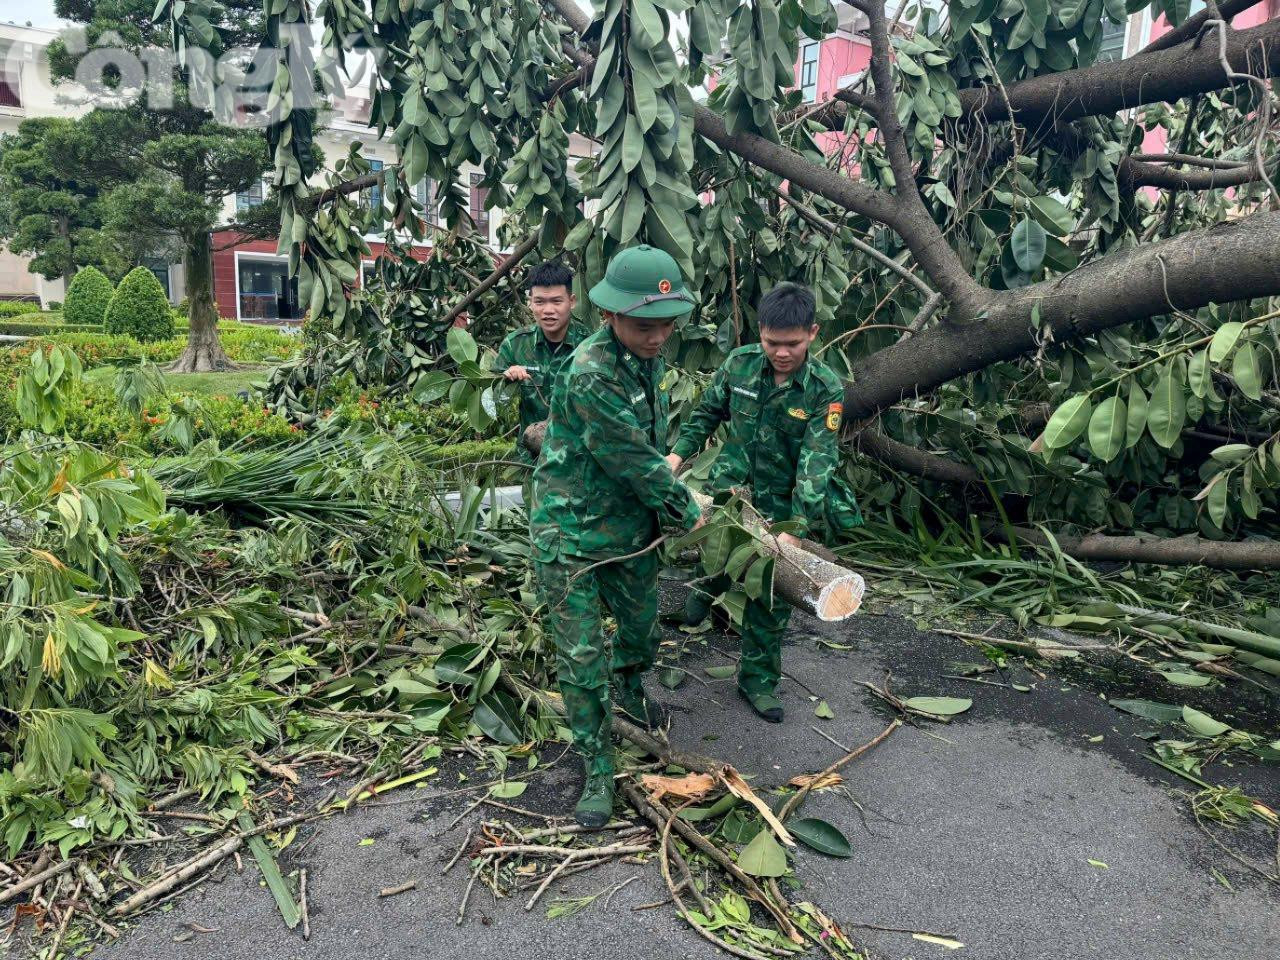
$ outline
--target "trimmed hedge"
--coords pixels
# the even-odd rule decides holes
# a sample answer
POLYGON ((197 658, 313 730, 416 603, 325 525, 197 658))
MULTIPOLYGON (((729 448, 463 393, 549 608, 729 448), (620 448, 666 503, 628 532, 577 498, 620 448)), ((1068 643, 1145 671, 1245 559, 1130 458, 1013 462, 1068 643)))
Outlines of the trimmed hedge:
POLYGON ((73 278, 68 288, 63 311, 65 322, 75 325, 103 325, 107 310, 115 290, 114 286, 105 274, 94 267, 88 266, 78 271, 73 278))
POLYGON ((65 333, 102 333, 102 325, 80 324, 66 324, 48 321, 26 319, 26 317, 41 315, 25 315, 11 321, 0 319, 0 335, 35 336, 55 335, 65 333))
POLYGON ((39 313, 41 308, 39 302, 33 301, 0 301, 0 317, 5 318, 13 317, 31 313, 39 313))
POLYGON ((169 303, 162 287, 153 273, 145 267, 137 267, 127 274, 113 295, 107 308, 104 324, 106 333, 128 335, 142 342, 151 342, 169 339, 174 336, 174 321, 169 303))

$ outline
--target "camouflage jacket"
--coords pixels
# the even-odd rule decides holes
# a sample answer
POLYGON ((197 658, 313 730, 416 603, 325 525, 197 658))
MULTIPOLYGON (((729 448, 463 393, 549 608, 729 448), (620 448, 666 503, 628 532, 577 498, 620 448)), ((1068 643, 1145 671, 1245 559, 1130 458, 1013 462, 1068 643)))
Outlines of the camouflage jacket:
POLYGON ((557 344, 550 343, 537 325, 533 324, 512 332, 503 340, 492 368, 493 372, 500 374, 512 365, 523 365, 530 374, 530 380, 518 382, 519 400, 519 430, 521 435, 530 424, 546 420, 549 414, 552 389, 556 377, 566 364, 576 346, 591 334, 587 327, 571 319, 564 340, 557 344))
POLYGON ((688 531, 701 514, 687 487, 675 478, 663 456, 667 448, 668 397, 659 387, 665 369, 661 357, 645 362, 624 349, 607 326, 585 339, 561 374, 552 398, 552 410, 540 460, 534 475, 530 526, 535 559, 551 563, 561 556, 598 560, 616 558, 644 548, 656 538, 660 528, 688 531))
POLYGON ((841 381, 829 367, 812 357, 783 385, 775 386, 772 368, 759 343, 738 348, 728 355, 680 432, 673 452, 685 459, 697 453, 720 424, 729 423, 725 443, 712 468, 709 484, 715 492, 739 485, 750 489, 755 506, 771 521, 791 521, 797 525, 796 535, 803 536, 823 524, 828 489, 838 464, 838 440, 843 394, 841 381))

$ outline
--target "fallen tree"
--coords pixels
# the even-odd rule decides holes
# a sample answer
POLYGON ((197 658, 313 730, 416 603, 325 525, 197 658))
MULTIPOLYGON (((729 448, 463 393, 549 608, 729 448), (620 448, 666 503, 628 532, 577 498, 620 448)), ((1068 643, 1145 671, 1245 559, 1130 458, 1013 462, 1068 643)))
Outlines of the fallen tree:
MULTIPOLYGON (((852 3, 872 56, 864 78, 824 103, 801 105, 790 88, 800 38, 823 39, 834 27, 829 3, 705 0, 687 6, 689 58, 675 57, 668 8, 639 0, 605 0, 592 17, 571 0, 518 0, 496 26, 482 0, 462 0, 429 24, 394 5, 355 2, 323 8, 328 60, 339 63, 354 36, 381 44, 374 125, 393 132, 401 163, 381 171, 384 223, 413 230, 422 216, 409 188, 423 177, 456 186, 464 163, 481 170, 491 201, 510 212, 514 253, 494 272, 513 275, 522 257, 563 253, 575 259, 588 286, 615 250, 640 240, 671 251, 707 306, 672 342, 673 366, 696 376, 754 333, 753 303, 780 279, 805 279, 815 288, 828 358, 848 376, 844 414, 862 457, 849 466, 869 514, 892 517, 904 503, 965 512, 979 488, 1019 504, 1014 522, 1122 537, 1144 529, 1165 540, 1194 535, 1221 543, 1274 540, 1280 475, 1274 305, 1280 295, 1274 94, 1265 84, 1280 57, 1280 20, 1235 29, 1229 21, 1257 3, 1231 0, 1190 17, 1165 0, 1151 4, 1174 28, 1126 59, 1099 59, 1103 21, 1129 16, 1093 1, 1046 9, 1041 4, 955 5, 947 22, 871 0, 852 3), (1058 410, 1037 446, 1012 426, 1026 403, 1058 410), (567 149, 576 134, 598 145, 589 159, 571 161, 567 149), (1182 441, 1190 434, 1227 436, 1219 453, 1182 441), (689 94, 713 69, 719 84, 703 102, 689 94)), ((305 299, 338 330, 374 323, 344 278, 357 268, 360 242, 341 227, 369 173, 356 166, 315 190, 296 175, 307 115, 285 107, 272 127, 285 228, 305 299)), ((494 299, 493 278, 481 275, 441 303, 445 317, 494 299)), ((466 230, 468 215, 456 189, 443 189, 442 218, 450 230, 466 230)), ((306 23, 306 7, 290 5, 267 17, 270 35, 306 23)), ((192 43, 191 6, 163 5, 175 28, 192 43)))

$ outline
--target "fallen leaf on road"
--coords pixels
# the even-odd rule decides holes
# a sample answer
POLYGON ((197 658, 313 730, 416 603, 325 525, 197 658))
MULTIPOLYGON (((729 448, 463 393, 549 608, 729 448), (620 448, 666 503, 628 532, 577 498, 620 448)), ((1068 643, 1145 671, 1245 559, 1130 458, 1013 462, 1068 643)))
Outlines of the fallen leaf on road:
POLYGON ((918 940, 942 946, 950 950, 957 950, 965 946, 963 943, 953 939, 920 933, 913 933, 912 937, 918 940))

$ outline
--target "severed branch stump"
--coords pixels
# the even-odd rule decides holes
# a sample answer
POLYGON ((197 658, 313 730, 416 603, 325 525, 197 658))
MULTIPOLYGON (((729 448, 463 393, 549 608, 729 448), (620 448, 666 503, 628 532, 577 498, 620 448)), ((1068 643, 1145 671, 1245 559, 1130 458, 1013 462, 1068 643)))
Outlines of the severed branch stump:
MULTIPOLYGON (((805 549, 780 542, 770 530, 767 521, 748 503, 744 507, 744 518, 749 529, 777 559, 774 570, 774 593, 792 606, 805 611, 825 622, 839 622, 851 616, 860 608, 865 590, 865 582, 860 575, 838 564, 832 554, 820 545, 804 541, 805 549)), ((536 460, 540 454, 547 426, 545 421, 529 425, 519 441, 536 460)), ((708 518, 717 509, 710 498, 694 490, 693 496, 708 518)))

